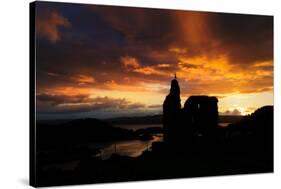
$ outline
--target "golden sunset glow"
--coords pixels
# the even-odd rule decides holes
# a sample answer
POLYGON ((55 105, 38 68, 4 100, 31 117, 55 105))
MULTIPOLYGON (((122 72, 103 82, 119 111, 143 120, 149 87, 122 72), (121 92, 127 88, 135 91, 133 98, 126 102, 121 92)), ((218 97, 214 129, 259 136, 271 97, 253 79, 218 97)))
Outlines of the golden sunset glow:
POLYGON ((71 12, 63 11, 59 8, 50 10, 46 7, 42 7, 43 13, 39 15, 36 21, 36 31, 38 46, 38 52, 37 67, 38 71, 37 92, 37 107, 39 112, 47 113, 59 110, 64 111, 83 111, 95 111, 95 106, 99 106, 98 111, 106 112, 119 111, 124 107, 130 107, 133 111, 138 112, 159 114, 162 110, 162 103, 169 91, 171 80, 176 72, 181 90, 181 101, 182 105, 190 95, 206 95, 217 96, 219 100, 219 110, 221 114, 249 114, 261 106, 273 104, 273 51, 272 18, 267 16, 255 17, 248 15, 242 15, 210 13, 186 11, 155 10, 134 8, 130 9, 103 7, 91 7, 84 6, 84 15, 75 15, 71 12), (131 15, 125 22, 124 15, 131 15), (110 14, 106 14, 110 10, 110 14))

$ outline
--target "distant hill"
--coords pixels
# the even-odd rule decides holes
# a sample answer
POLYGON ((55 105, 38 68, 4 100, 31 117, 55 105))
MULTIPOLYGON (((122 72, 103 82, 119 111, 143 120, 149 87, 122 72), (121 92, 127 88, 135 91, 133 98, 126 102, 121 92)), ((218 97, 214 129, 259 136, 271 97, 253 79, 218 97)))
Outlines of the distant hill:
POLYGON ((61 123, 54 126, 49 125, 48 122, 44 123, 43 121, 37 122, 36 129, 37 133, 37 140, 39 149, 52 148, 56 148, 62 146, 71 146, 79 144, 86 144, 95 142, 108 141, 135 139, 137 136, 137 134, 130 130, 119 128, 113 127, 108 123, 102 120, 94 119, 86 118, 88 119, 79 119, 70 121, 65 123, 61 123))
MULTIPOLYGON (((152 116, 133 117, 122 117, 109 119, 103 120, 105 121, 112 124, 112 125, 116 125, 129 124, 127 125, 136 124, 161 124, 162 122, 162 115, 154 115, 152 116)), ((243 117, 244 116, 242 116, 222 115, 220 116, 219 117, 219 122, 222 123, 235 123, 240 121, 243 117)))
POLYGON ((162 115, 154 115, 152 116, 131 117, 124 117, 114 118, 103 120, 113 125, 117 125, 126 124, 130 125, 135 124, 161 124, 162 122, 162 115))
MULTIPOLYGON (((129 117, 121 117, 106 119, 104 119, 102 120, 113 125, 123 125, 144 124, 162 124, 162 115, 151 115, 153 116, 149 116, 129 117)), ((244 116, 220 115, 219 118, 219 122, 222 123, 235 123, 240 121, 243 117, 244 116)), ((69 122, 72 120, 39 120, 38 119, 37 124, 59 125, 64 124, 69 122)))

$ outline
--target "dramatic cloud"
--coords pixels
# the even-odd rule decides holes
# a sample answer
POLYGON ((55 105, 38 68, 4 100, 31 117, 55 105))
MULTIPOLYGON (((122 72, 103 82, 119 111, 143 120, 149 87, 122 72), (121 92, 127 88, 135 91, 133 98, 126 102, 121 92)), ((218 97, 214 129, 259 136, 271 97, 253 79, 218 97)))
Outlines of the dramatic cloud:
MULTIPOLYGON (((221 112, 237 109, 243 114, 250 107, 255 109, 259 106, 273 103, 273 17, 236 14, 230 14, 184 11, 119 7, 82 5, 67 5, 59 3, 38 2, 38 16, 36 22, 37 35, 36 74, 36 93, 41 104, 49 104, 40 106, 42 111, 58 110, 62 111, 83 109, 90 110, 92 105, 96 107, 106 107, 95 104, 94 99, 103 101, 99 98, 106 96, 110 99, 125 99, 136 107, 140 104, 144 105, 141 109, 145 112, 156 104, 159 110, 163 101, 169 90, 171 80, 176 72, 181 89, 182 103, 191 95, 210 95, 219 96, 219 107, 221 112), (229 96, 234 100, 240 95, 252 98, 242 104, 237 103, 239 107, 234 105, 229 96), (52 101, 43 100, 44 94, 56 99, 52 101)), ((102 108, 98 110, 102 112, 102 108)))
POLYGON ((54 43, 58 41, 61 37, 60 28, 68 28, 70 27, 70 23, 67 18, 66 18, 63 16, 58 12, 54 10, 45 10, 42 12, 40 12, 36 18, 36 34, 37 36, 45 38, 54 43))

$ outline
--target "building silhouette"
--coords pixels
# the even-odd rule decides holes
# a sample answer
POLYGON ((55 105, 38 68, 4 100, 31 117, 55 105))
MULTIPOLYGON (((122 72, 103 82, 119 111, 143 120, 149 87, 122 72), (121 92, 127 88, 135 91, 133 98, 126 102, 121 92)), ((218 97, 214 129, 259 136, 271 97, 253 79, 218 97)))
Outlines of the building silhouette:
POLYGON ((177 140, 180 128, 181 110, 180 88, 176 78, 176 74, 175 73, 175 78, 171 81, 171 85, 170 92, 166 97, 166 98, 163 104, 163 119, 164 137, 164 141, 173 141, 177 140))
POLYGON ((202 96, 190 96, 186 101, 184 105, 183 111, 186 118, 189 118, 184 120, 185 122, 185 126, 187 127, 191 127, 193 132, 194 132, 198 135, 206 136, 211 135, 212 135, 218 124, 218 107, 217 105, 218 101, 216 97, 202 96))
POLYGON ((175 74, 175 78, 171 81, 171 85, 170 92, 166 97, 163 104, 163 116, 164 138, 164 142, 171 143, 182 143, 187 142, 191 140, 195 137, 203 136, 206 137, 212 137, 213 134, 218 124, 218 107, 217 105, 218 101, 216 97, 204 96, 191 96, 186 100, 183 108, 181 108, 180 89, 179 84, 175 74))

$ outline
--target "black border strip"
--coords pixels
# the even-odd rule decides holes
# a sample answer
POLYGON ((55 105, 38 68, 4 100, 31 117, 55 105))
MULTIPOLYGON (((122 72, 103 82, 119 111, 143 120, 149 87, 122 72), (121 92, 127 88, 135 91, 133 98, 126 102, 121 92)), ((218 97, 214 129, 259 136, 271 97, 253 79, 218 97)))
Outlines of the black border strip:
POLYGON ((37 186, 36 171, 36 139, 35 118, 35 67, 35 6, 35 2, 33 2, 29 4, 29 60, 29 94, 29 126, 29 177, 29 183, 30 185, 35 187, 37 186))

